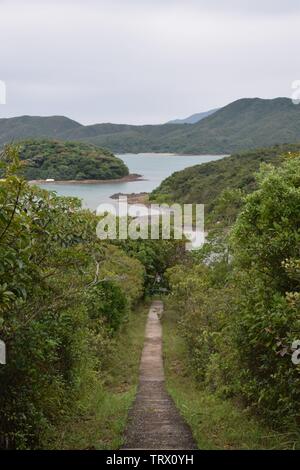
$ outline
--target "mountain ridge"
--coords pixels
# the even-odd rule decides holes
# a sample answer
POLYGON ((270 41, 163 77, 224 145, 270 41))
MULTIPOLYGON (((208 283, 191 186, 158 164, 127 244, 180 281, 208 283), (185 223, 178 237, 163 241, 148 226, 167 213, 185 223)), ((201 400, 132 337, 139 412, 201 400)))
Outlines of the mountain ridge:
POLYGON ((185 118, 181 118, 168 121, 167 124, 194 124, 198 122, 212 114, 219 110, 221 108, 215 108, 204 112, 196 113, 195 113, 185 118))
POLYGON ((0 118, 0 145, 28 138, 56 138, 61 140, 82 141, 106 148, 115 153, 166 152, 189 154, 203 154, 207 153, 224 154, 279 144, 300 142, 300 106, 295 106, 289 98, 264 99, 260 98, 242 98, 231 103, 218 110, 194 124, 177 124, 171 123, 156 125, 139 125, 106 123, 83 125, 73 120, 63 116, 21 116, 13 118, 0 118))

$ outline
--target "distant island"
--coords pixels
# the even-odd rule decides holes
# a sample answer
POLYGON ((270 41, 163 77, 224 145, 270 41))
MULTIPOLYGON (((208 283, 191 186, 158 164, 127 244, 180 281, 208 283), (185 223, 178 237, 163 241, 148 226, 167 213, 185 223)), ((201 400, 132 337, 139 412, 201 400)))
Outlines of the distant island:
POLYGON ((216 108, 208 111, 203 112, 199 113, 196 113, 185 118, 179 119, 181 118, 168 121, 167 124, 194 124, 213 114, 221 108, 216 108))
POLYGON ((88 180, 97 182, 116 179, 125 179, 125 181, 139 179, 141 175, 129 175, 129 170, 122 160, 118 158, 109 151, 105 150, 94 145, 80 142, 66 142, 46 139, 38 140, 31 139, 20 142, 19 147, 20 157, 23 163, 22 172, 26 179, 51 183, 59 181, 70 181, 79 182, 88 180))

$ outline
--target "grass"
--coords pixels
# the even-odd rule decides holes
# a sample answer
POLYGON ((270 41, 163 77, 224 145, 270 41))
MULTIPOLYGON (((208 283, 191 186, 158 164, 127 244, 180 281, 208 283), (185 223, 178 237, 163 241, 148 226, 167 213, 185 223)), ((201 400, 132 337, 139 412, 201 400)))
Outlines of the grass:
POLYGON ((143 305, 130 315, 126 328, 119 335, 112 357, 108 366, 104 384, 96 388, 92 386, 90 392, 83 402, 81 413, 64 423, 63 429, 57 431, 55 440, 50 443, 49 448, 64 449, 117 449, 122 445, 124 432, 127 420, 128 411, 134 399, 138 380, 139 365, 144 339, 144 333, 148 307, 143 305))
POLYGON ((194 379, 188 368, 188 359, 184 341, 178 334, 176 323, 166 311, 163 320, 164 360, 167 388, 184 418, 191 428, 199 449, 211 450, 256 449, 295 449, 295 436, 285 433, 280 433, 268 428, 256 418, 252 416, 242 407, 230 400, 223 399, 211 392, 201 388, 194 379))

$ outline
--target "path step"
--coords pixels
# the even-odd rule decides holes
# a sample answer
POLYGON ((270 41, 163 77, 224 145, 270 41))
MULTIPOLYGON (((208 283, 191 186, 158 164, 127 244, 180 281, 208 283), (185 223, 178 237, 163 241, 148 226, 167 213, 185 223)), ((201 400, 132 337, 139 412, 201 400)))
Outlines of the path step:
POLYGON ((163 303, 160 301, 154 301, 149 311, 145 334, 145 342, 141 360, 139 384, 135 401, 132 408, 129 413, 128 423, 125 433, 125 443, 122 449, 139 450, 137 449, 150 450, 188 450, 197 448, 190 429, 183 419, 165 388, 165 380, 162 355, 162 329, 160 321, 160 317, 163 310, 163 303))

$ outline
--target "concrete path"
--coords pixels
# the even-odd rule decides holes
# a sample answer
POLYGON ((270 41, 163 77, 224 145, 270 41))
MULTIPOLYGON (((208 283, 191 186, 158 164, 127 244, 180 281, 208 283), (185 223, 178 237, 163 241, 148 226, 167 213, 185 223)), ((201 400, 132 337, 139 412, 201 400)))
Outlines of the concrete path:
POLYGON ((163 303, 159 301, 154 301, 150 309, 146 327, 144 347, 141 360, 139 385, 137 395, 133 406, 129 414, 129 418, 127 428, 125 434, 125 443, 122 449, 169 450, 176 449, 181 450, 196 449, 196 445, 194 441, 190 430, 176 408, 173 401, 166 391, 164 380, 164 373, 162 355, 162 329, 160 321, 160 316, 163 310, 163 303))

